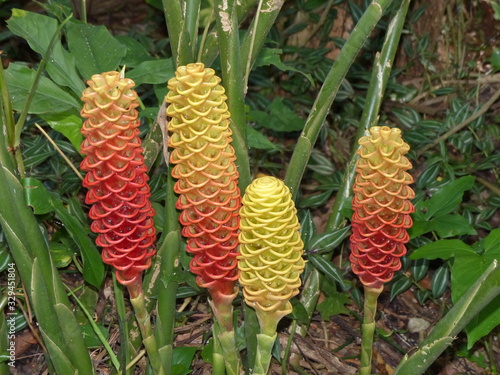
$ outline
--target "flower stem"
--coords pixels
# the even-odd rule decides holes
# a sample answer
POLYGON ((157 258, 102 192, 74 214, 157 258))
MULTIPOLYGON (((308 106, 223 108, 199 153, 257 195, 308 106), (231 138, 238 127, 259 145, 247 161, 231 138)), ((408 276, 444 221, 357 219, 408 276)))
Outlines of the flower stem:
POLYGON ((372 350, 375 326, 375 319, 377 308, 377 300, 383 289, 383 287, 377 288, 373 288, 364 286, 364 291, 365 296, 364 305, 364 314, 362 328, 362 336, 361 359, 360 375, 370 375, 371 373, 372 350))
POLYGON ((254 366, 252 374, 255 375, 266 375, 268 372, 272 355, 272 349, 277 337, 277 332, 272 337, 264 333, 259 333, 257 336, 257 352, 254 366))
POLYGON ((131 296, 130 300, 134 309, 135 314, 141 333, 143 340, 153 372, 157 375, 165 375, 165 373, 158 352, 158 347, 152 328, 149 314, 146 308, 146 304, 143 291, 142 290, 142 286, 137 294, 138 289, 133 286, 129 286, 129 292, 131 296))
POLYGON ((213 332, 214 340, 214 364, 215 366, 216 356, 218 354, 222 355, 225 365, 227 375, 239 375, 241 362, 238 349, 236 343, 235 335, 233 327, 233 313, 232 302, 236 294, 235 294, 227 296, 220 294, 213 295, 214 299, 210 301, 210 305, 214 314, 213 332), (215 350, 217 347, 218 351, 215 350))

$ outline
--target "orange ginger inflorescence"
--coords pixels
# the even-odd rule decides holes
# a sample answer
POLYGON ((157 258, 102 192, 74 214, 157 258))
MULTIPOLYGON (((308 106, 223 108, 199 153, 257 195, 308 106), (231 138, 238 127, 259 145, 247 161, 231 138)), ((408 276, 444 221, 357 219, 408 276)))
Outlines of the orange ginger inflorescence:
POLYGON ((92 205, 89 215, 93 222, 91 226, 92 231, 99 234, 95 243, 102 248, 102 257, 104 262, 113 266, 116 270, 117 280, 124 285, 141 285, 141 273, 151 265, 151 258, 155 252, 155 229, 153 219, 154 211, 149 200, 150 192, 139 135, 138 104, 137 95, 133 88, 135 84, 132 80, 121 78, 119 72, 109 72, 94 76, 88 82, 89 87, 81 94, 84 105, 80 115, 86 119, 81 130, 85 138, 80 150, 86 156, 81 165, 81 169, 88 172, 83 183, 88 189, 86 203, 92 205))
POLYGON ((176 207, 181 210, 180 221, 183 227, 182 233, 187 239, 187 251, 194 255, 189 269, 197 276, 197 283, 202 287, 208 288, 215 302, 226 296, 233 296, 235 292, 235 283, 238 278, 237 255, 240 199, 240 192, 237 185, 239 175, 234 163, 236 159, 234 150, 230 144, 232 132, 229 128, 230 115, 227 108, 225 91, 214 71, 199 63, 178 67, 174 77, 168 83, 169 92, 166 97, 167 106, 167 116, 171 118, 168 124, 168 129, 171 133, 168 144, 173 150, 169 161, 175 165, 172 171, 172 176, 177 179, 174 189, 179 196, 176 207))
POLYGON ((357 153, 361 156, 357 163, 356 176, 352 206, 354 212, 352 219, 351 252, 350 259, 353 272, 358 275, 362 283, 368 287, 379 288, 386 282, 391 280, 395 271, 401 268, 400 258, 406 253, 405 243, 410 239, 406 231, 413 224, 410 215, 415 209, 410 201, 414 196, 414 192, 408 185, 413 182, 411 175, 405 172, 413 167, 405 155, 409 150, 409 146, 403 141, 400 129, 379 126, 370 128, 370 133, 359 140, 360 148, 357 153))

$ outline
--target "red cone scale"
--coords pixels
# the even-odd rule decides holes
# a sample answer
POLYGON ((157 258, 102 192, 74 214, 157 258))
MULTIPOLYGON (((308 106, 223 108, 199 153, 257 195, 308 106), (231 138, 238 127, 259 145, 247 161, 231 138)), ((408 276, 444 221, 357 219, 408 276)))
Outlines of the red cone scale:
POLYGON ((149 200, 150 191, 139 136, 138 104, 136 92, 132 89, 135 84, 131 79, 120 78, 119 72, 109 72, 94 76, 88 82, 89 87, 81 94, 84 105, 80 115, 86 119, 81 130, 85 138, 80 151, 86 156, 81 165, 81 169, 88 172, 83 183, 88 190, 85 203, 92 205, 89 215, 92 220, 91 230, 98 234, 96 244, 102 248, 102 258, 104 262, 113 266, 116 270, 117 281, 125 285, 140 284, 142 271, 151 266, 151 258, 154 254, 155 229, 153 221, 154 211, 149 200))
POLYGON ((400 129, 385 127, 371 127, 370 133, 359 140, 361 147, 357 152, 360 157, 357 164, 352 207, 354 211, 352 219, 351 252, 350 259, 353 272, 358 275, 362 283, 368 287, 379 288, 386 282, 391 280, 395 272, 401 268, 400 258, 406 253, 405 243, 410 239, 406 231, 413 224, 410 215, 415 209, 410 201, 414 196, 414 192, 408 185, 413 182, 411 175, 406 172, 413 166, 404 155, 409 151, 409 146, 402 140, 400 129))

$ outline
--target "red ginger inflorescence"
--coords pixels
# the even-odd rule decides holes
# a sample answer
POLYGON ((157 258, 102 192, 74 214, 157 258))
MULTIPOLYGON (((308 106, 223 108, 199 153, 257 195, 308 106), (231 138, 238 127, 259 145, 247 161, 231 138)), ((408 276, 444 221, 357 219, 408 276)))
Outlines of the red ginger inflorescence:
POLYGON ((395 272, 401 268, 400 258, 406 253, 405 243, 410 239, 406 231, 413 224, 410 215, 415 209, 410 201, 414 196, 414 192, 408 185, 413 183, 413 178, 407 172, 412 166, 408 159, 404 156, 409 150, 409 146, 403 141, 400 129, 379 126, 370 128, 370 134, 359 139, 360 148, 357 153, 361 156, 357 163, 352 206, 353 210, 350 260, 353 272, 358 275, 362 283, 368 287, 379 288, 386 282, 391 280, 395 272))
POLYGON ((190 265, 191 272, 197 275, 198 286, 208 288, 215 303, 222 299, 235 294, 235 282, 238 278, 237 257, 239 218, 239 210, 241 203, 240 191, 237 185, 239 175, 234 163, 236 159, 234 150, 230 144, 232 132, 229 128, 230 115, 227 108, 225 91, 214 71, 199 63, 178 67, 174 77, 168 83, 169 92, 166 97, 167 106, 167 116, 171 118, 168 124, 168 130, 172 133, 168 144, 173 150, 169 161, 176 165, 172 171, 172 176, 177 179, 174 189, 179 196, 176 206, 181 212, 179 220, 183 227, 182 233, 187 239, 187 251, 194 255, 190 265))
POLYGON ((85 138, 80 150, 86 156, 81 165, 81 169, 88 172, 82 185, 88 188, 86 203, 92 205, 89 215, 92 220, 91 230, 98 234, 96 244, 102 248, 102 258, 104 262, 113 266, 116 270, 117 280, 130 288, 134 285, 141 285, 141 272, 151 266, 151 258, 155 253, 155 229, 153 219, 155 213, 149 200, 150 192, 148 184, 147 168, 144 162, 138 128, 140 124, 136 107, 138 107, 137 93, 132 89, 135 84, 132 80, 121 78, 119 72, 109 72, 94 76, 88 82, 89 87, 81 94, 84 105, 80 115, 86 119, 81 130, 85 138))

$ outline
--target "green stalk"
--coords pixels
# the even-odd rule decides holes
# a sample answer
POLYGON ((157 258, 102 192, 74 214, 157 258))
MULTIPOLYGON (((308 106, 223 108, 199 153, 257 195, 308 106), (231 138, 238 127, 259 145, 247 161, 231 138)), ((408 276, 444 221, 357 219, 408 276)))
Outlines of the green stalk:
POLYGON ((212 375, 226 375, 226 369, 225 371, 226 366, 224 360, 224 356, 222 353, 222 348, 218 338, 218 334, 216 326, 216 322, 215 321, 212 327, 213 335, 213 351, 212 362, 213 360, 212 369, 212 375))
POLYGON ((236 295, 236 293, 232 295, 224 295, 220 293, 212 293, 212 298, 209 302, 214 315, 214 321, 212 326, 214 339, 214 348, 216 348, 215 344, 217 343, 217 347, 220 352, 214 351, 214 361, 219 353, 224 359, 225 367, 228 375, 239 375, 240 371, 240 358, 233 327, 233 311, 232 302, 236 295))
POLYGON ((180 0, 162 0, 163 7, 173 57, 176 67, 193 62, 194 56, 191 47, 191 43, 188 32, 186 28, 186 16, 182 11, 180 0))
POLYGON ((272 349, 277 338, 277 334, 276 332, 271 336, 264 333, 257 334, 257 353, 254 367, 252 373, 254 375, 266 375, 268 372, 272 356, 272 349))
MULTIPOLYGON (((201 57, 201 61, 207 66, 211 66, 217 57, 219 53, 219 51, 217 47, 218 43, 218 35, 217 30, 213 30, 208 34, 202 49, 200 50, 199 54, 201 57)), ((236 4, 236 9, 238 21, 239 23, 246 18, 252 8, 259 0, 246 0, 236 4)))
POLYGON ((198 37, 198 30, 200 10, 200 6, 201 0, 185 0, 186 14, 186 21, 185 25, 189 38, 191 51, 191 55, 193 59, 196 54, 197 43, 198 37))
POLYGON ((14 135, 15 123, 14 119, 11 99, 5 77, 2 60, 0 58, 0 105, 2 109, 0 116, 0 163, 6 166, 10 170, 15 170, 15 164, 12 152, 8 151, 14 140, 14 135))
POLYGON ((117 282, 116 275, 113 271, 112 275, 113 281, 113 285, 116 308, 117 313, 118 317, 120 340, 121 343, 118 355, 121 371, 118 372, 123 375, 130 374, 131 370, 127 370, 128 363, 131 358, 130 351, 131 346, 128 337, 129 337, 128 322, 126 314, 125 303, 125 299, 123 291, 123 287, 117 282))
POLYGON ((371 373, 372 350, 375 327, 375 320, 377 308, 377 301, 379 296, 383 290, 383 287, 377 288, 373 288, 364 286, 364 291, 365 296, 364 305, 364 312, 362 328, 361 364, 360 369, 360 375, 370 375, 371 373))
MULTIPOLYGON (((371 126, 375 125, 392 66, 409 5, 410 0, 403 0, 394 17, 391 21, 380 55, 375 56, 374 66, 363 112, 357 132, 355 142, 356 146, 358 141, 371 126)), ((355 177, 356 164, 358 157, 356 153, 358 147, 354 146, 340 187, 326 225, 325 232, 336 230, 345 225, 345 220, 341 212, 349 205, 351 199, 351 192, 355 177)), ((304 291, 301 297, 301 302, 305 306, 308 316, 312 316, 318 300, 322 276, 316 269, 313 269, 305 282, 309 286, 304 291)), ((298 332, 301 336, 305 336, 308 325, 300 325, 298 332)), ((298 364, 298 356, 292 356, 294 364, 298 364)))
POLYGON ((246 187, 251 181, 250 169, 246 139, 246 122, 245 107, 244 86, 242 64, 240 54, 240 47, 238 29, 238 23, 236 13, 236 0, 215 0, 215 4, 216 10, 215 14, 216 22, 219 38, 219 44, 222 72, 222 77, 227 97, 227 104, 232 119, 230 127, 233 133, 233 138, 232 145, 235 150, 237 159, 236 164, 240 173, 239 182, 240 191, 244 192, 246 187))
POLYGON ((167 233, 159 252, 161 258, 159 291, 158 296, 156 331, 156 335, 158 340, 160 355, 166 374, 169 375, 172 373, 172 360, 173 350, 176 307, 176 296, 178 284, 176 277, 176 263, 178 262, 181 237, 178 216, 175 206, 176 197, 173 190, 174 182, 170 172, 167 178, 167 195, 165 209, 165 228, 164 233, 167 233))
POLYGON ((146 303, 142 289, 142 287, 136 291, 132 291, 130 287, 129 288, 131 297, 130 300, 134 310, 136 319, 143 339, 143 343, 146 349, 151 366, 155 375, 165 375, 165 371, 162 365, 158 350, 158 346, 152 329, 150 315, 146 308, 146 303), (138 290, 139 294, 135 294, 138 290))
POLYGON ((249 74, 258 54, 266 39, 270 30, 274 23, 284 3, 284 0, 260 0, 256 14, 249 28, 252 32, 247 32, 241 46, 241 51, 242 61, 246 64, 245 73, 245 86, 248 79, 249 74))
POLYGON ((375 0, 370 5, 365 12, 352 32, 349 38, 343 47, 339 56, 333 65, 324 82, 316 99, 301 135, 298 141, 293 154, 286 174, 285 181, 286 185, 290 188, 293 198, 296 199, 300 183, 308 162, 314 145, 330 108, 341 84, 358 53, 373 29, 378 22, 385 11, 393 0, 375 0))

